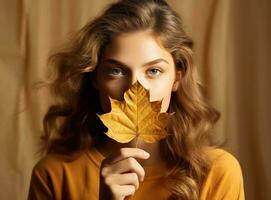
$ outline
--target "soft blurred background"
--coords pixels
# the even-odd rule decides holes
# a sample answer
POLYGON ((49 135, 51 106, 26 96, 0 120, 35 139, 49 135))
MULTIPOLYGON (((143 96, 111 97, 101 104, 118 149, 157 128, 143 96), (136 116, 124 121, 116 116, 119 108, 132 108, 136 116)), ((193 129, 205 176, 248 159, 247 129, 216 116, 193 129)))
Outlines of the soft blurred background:
MULTIPOLYGON (((226 141, 224 148, 233 154, 239 161, 242 167, 245 184, 246 200, 266 200, 271 199, 271 97, 271 0, 168 0, 169 4, 182 16, 187 30, 195 42, 195 60, 200 72, 201 81, 208 87, 208 95, 212 103, 222 113, 222 117, 215 130, 217 142, 226 141)), ((48 55, 59 47, 70 38, 73 33, 81 27, 90 19, 99 14, 104 7, 113 0, 0 0, 0 93, 1 97, 0 112, 0 200, 17 200, 26 199, 32 168, 39 158, 36 153, 39 145, 39 137, 42 133, 42 117, 47 107, 48 101, 48 96, 46 92, 33 89, 33 84, 45 76, 46 62, 48 55)))

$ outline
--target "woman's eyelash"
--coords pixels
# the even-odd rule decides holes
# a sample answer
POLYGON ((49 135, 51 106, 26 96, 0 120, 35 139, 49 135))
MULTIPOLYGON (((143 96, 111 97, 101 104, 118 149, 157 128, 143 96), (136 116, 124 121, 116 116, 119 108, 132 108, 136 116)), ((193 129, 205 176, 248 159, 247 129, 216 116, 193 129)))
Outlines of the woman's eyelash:
POLYGON ((122 76, 124 73, 123 69, 122 69, 119 67, 113 67, 109 69, 108 70, 109 74, 112 75, 120 75, 120 72, 122 76))
MULTIPOLYGON (((120 67, 109 67, 107 71, 109 75, 116 76, 121 76, 126 74, 124 69, 123 69, 120 67)), ((157 76, 159 75, 164 71, 158 67, 152 67, 146 70, 146 74, 149 76, 157 76)))
POLYGON ((159 74, 155 73, 155 76, 160 75, 161 72, 162 74, 162 70, 160 68, 154 67, 152 68, 151 68, 147 70, 149 72, 147 73, 153 75, 154 69, 156 73, 157 71, 158 73, 159 74))

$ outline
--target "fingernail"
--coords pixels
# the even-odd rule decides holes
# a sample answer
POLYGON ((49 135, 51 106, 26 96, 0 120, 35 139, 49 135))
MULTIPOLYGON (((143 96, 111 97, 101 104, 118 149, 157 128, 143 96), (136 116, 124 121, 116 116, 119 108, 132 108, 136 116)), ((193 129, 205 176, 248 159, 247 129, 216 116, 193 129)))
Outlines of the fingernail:
POLYGON ((144 156, 149 157, 151 155, 147 152, 145 151, 143 152, 144 156))

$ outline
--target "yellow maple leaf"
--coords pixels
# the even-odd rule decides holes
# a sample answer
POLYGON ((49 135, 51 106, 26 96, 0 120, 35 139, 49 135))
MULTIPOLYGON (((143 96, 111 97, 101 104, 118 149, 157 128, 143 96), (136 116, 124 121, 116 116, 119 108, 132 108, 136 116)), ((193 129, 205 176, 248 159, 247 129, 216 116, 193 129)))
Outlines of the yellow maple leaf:
POLYGON ((125 143, 129 142, 135 138, 140 139, 146 142, 151 143, 155 142, 166 137, 167 133, 165 129, 169 121, 170 117, 173 113, 160 113, 161 105, 162 101, 158 101, 150 102, 149 99, 150 94, 148 90, 147 90, 137 81, 131 88, 124 93, 124 101, 120 101, 110 98, 111 106, 111 111, 99 116, 101 120, 108 129, 106 135, 111 138, 121 143, 125 143))

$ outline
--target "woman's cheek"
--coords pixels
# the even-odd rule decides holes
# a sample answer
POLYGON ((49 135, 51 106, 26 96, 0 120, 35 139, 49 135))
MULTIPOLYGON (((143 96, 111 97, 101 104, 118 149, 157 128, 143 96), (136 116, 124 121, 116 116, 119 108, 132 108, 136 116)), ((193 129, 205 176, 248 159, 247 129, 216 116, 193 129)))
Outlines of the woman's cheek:
POLYGON ((170 94, 166 94, 168 95, 164 97, 162 103, 160 112, 167 112, 167 111, 169 107, 171 95, 171 93, 168 93, 170 94))
POLYGON ((152 86, 150 89, 150 101, 160 101, 162 100, 161 112, 166 112, 169 106, 171 96, 171 92, 172 84, 169 84, 170 82, 165 83, 161 82, 157 84, 155 85, 157 86, 152 86))
POLYGON ((152 101, 156 101, 161 100, 166 97, 169 95, 167 94, 171 94, 172 88, 173 83, 171 83, 172 81, 165 79, 161 79, 159 80, 151 81, 149 85, 150 85, 150 100, 152 101))
POLYGON ((123 95, 126 89, 127 89, 127 85, 126 81, 120 80, 116 80, 112 81, 108 81, 103 88, 104 92, 107 96, 109 96, 114 99, 119 100, 119 101, 123 99, 123 95))

